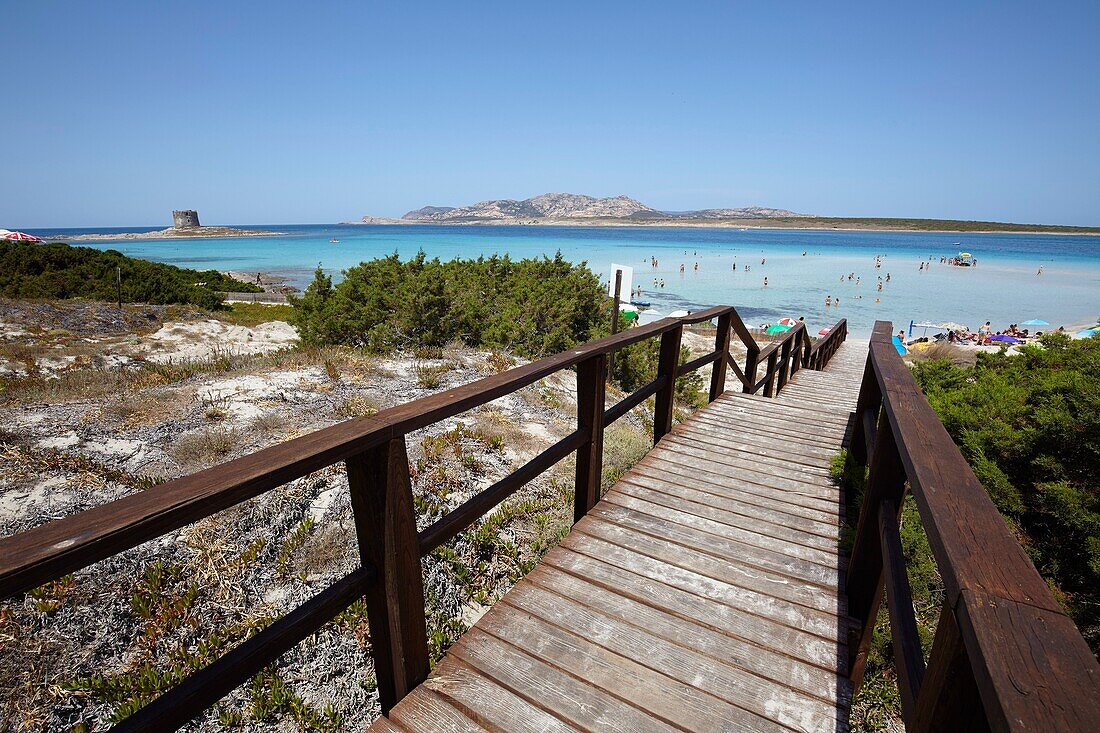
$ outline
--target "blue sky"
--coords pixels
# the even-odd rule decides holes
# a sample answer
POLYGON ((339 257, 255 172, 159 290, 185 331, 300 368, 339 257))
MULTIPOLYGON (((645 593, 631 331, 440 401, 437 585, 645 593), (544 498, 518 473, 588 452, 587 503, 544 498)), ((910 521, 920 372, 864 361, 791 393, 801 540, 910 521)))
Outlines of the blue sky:
POLYGON ((0 84, 7 111, 0 118, 0 227, 167 225, 171 208, 198 208, 205 223, 329 223, 369 214, 394 216, 425 204, 458 205, 491 198, 522 198, 550 191, 629 196, 665 210, 762 204, 824 215, 943 217, 1100 226, 1100 3, 667 3, 460 3, 0 2, 0 23, 6 38, 0 84))

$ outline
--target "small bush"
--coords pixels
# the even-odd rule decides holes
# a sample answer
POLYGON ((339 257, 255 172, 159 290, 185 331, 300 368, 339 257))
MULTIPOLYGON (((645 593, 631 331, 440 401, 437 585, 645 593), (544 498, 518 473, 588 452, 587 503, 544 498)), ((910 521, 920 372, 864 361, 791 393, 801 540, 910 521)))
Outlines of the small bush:
POLYGON ((181 436, 171 450, 172 456, 182 463, 211 464, 230 454, 238 444, 240 436, 233 428, 211 428, 181 436))
POLYGON ((451 362, 444 362, 446 363, 435 365, 427 365, 419 364, 415 366, 415 370, 418 384, 421 388, 428 389, 435 389, 441 386, 443 381, 443 375, 455 369, 457 365, 451 362))

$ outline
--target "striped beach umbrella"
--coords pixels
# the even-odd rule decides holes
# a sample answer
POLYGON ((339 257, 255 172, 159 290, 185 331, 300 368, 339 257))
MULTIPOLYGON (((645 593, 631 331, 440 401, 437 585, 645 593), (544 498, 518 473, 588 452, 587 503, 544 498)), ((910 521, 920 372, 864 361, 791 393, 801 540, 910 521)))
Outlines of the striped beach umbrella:
POLYGON ((781 325, 792 327, 796 326, 799 322, 794 319, 788 317, 780 320, 777 322, 781 325))
POLYGON ((40 243, 43 241, 41 238, 21 232, 4 230, 3 232, 0 232, 0 238, 15 241, 22 241, 40 243))

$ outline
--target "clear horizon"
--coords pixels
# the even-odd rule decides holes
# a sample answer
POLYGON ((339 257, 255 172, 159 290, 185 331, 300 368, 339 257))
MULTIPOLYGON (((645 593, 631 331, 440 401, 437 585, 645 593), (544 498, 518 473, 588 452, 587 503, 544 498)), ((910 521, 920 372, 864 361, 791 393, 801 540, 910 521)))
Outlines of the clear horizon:
POLYGON ((765 206, 824 216, 960 219, 1100 227, 1100 101, 1099 6, 1081 1, 1042 7, 1016 1, 981 7, 942 3, 900 8, 871 3, 846 6, 844 13, 808 2, 767 8, 751 4, 674 9, 660 3, 538 6, 424 4, 406 8, 276 3, 222 5, 204 1, 174 8, 122 1, 109 6, 26 4, 6 7, 2 14, 9 37, 20 39, 0 71, 10 108, 0 120, 0 157, 8 167, 0 185, 0 226, 16 229, 169 225, 171 209, 195 208, 205 223, 337 223, 368 215, 395 217, 425 205, 461 206, 492 199, 522 199, 552 191, 630 197, 661 211, 765 206))

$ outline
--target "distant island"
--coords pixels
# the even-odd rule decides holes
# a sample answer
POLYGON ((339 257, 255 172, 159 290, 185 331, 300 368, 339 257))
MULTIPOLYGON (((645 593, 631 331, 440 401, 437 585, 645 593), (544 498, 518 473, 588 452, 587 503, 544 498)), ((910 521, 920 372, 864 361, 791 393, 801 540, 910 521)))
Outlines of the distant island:
POLYGON ((69 236, 64 239, 71 241, 110 241, 122 239, 159 239, 225 237, 270 236, 282 234, 274 231, 238 229, 224 226, 204 226, 200 223, 197 212, 193 210, 177 210, 172 212, 173 218, 173 226, 165 229, 148 232, 131 232, 111 234, 88 234, 69 236))
POLYGON ((348 224, 543 225, 570 226, 631 226, 710 227, 855 230, 1088 234, 1100 234, 1100 227, 1088 227, 1024 224, 1000 222, 876 217, 867 218, 829 217, 758 206, 677 211, 660 211, 624 195, 603 198, 567 193, 549 193, 522 200, 489 200, 461 207, 426 206, 410 211, 399 218, 365 216, 348 224))

